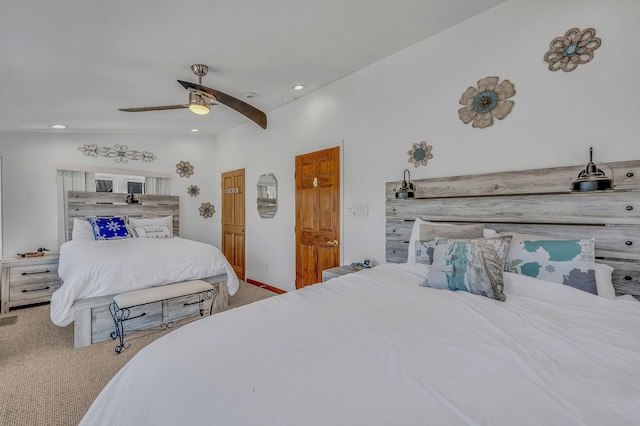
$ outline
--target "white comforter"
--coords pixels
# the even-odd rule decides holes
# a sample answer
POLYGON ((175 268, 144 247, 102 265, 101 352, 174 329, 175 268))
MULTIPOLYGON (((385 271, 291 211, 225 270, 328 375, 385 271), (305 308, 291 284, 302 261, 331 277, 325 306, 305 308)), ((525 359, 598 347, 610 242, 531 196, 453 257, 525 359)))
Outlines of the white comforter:
POLYGON ((132 238, 104 241, 86 240, 68 241, 61 246, 58 273, 64 284, 51 297, 50 315, 53 322, 60 326, 65 326, 73 322, 73 305, 76 300, 92 297, 110 295, 153 286, 209 277, 225 273, 228 275, 227 288, 232 296, 238 288, 238 280, 230 264, 218 249, 212 245, 176 237, 167 239, 141 238, 132 238))
POLYGON ((423 265, 392 265, 388 264, 211 316, 169 333, 139 352, 107 385, 83 419, 82 425, 191 425, 200 424, 230 426, 395 425, 638 425, 640 409, 640 303, 606 299, 556 284, 515 279, 508 273, 506 279, 506 303, 467 293, 419 287, 426 273, 423 265))

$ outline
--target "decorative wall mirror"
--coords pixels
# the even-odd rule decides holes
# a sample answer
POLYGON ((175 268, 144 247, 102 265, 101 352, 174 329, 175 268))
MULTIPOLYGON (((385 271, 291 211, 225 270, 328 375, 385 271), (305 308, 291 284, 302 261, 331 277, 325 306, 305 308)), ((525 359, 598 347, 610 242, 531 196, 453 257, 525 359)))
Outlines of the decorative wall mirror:
POLYGON ((277 211, 277 181, 273 173, 260 175, 257 185, 257 206, 258 212, 261 218, 273 218, 277 211))

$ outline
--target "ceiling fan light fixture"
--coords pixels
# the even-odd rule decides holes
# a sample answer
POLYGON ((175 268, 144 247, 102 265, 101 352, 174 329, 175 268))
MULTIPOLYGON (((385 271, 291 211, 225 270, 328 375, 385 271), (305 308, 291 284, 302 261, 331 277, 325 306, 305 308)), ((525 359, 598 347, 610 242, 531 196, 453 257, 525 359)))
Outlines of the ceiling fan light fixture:
POLYGON ((189 110, 194 113, 198 115, 205 115, 210 112, 210 108, 208 99, 203 96, 199 94, 194 92, 189 92, 189 110))

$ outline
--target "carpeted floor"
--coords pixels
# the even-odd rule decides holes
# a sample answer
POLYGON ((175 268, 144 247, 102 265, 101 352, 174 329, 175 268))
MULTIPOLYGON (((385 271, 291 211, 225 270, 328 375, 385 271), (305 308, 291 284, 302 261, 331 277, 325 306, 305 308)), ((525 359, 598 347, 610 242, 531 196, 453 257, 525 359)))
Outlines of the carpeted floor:
MULTIPOLYGON (((97 395, 118 370, 142 348, 171 330, 131 340, 131 346, 118 355, 114 355, 114 341, 99 342, 88 347, 73 349, 73 325, 64 328, 54 325, 49 318, 49 304, 10 311, 5 317, 17 316, 16 323, 0 326, 0 425, 22 426, 31 425, 77 425, 97 395)), ((270 291, 242 282, 238 292, 229 298, 229 309, 275 295, 270 291)), ((183 321, 180 325, 188 323, 183 321)))

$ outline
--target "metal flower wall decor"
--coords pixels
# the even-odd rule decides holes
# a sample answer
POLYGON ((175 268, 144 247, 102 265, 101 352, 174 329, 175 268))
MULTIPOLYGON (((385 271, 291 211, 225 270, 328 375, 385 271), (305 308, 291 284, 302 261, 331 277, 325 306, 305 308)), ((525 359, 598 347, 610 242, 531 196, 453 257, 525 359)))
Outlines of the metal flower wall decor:
POLYGON ((180 176, 181 177, 185 177, 189 178, 190 176, 194 174, 194 166, 189 163, 191 162, 187 161, 180 161, 176 166, 176 171, 180 176))
POLYGON ((511 111, 514 105, 514 101, 508 99, 516 94, 514 86, 509 80, 504 80, 498 84, 500 78, 495 76, 491 76, 477 81, 477 88, 469 87, 462 95, 459 103, 466 106, 458 110, 459 118, 466 124, 473 121, 472 127, 477 128, 485 128, 493 124, 493 118, 502 119, 506 117, 511 111))
POLYGON ((433 158, 431 151, 433 147, 429 145, 424 141, 419 142, 421 143, 413 143, 412 149, 407 152, 409 156, 408 162, 413 164, 416 168, 422 165, 427 166, 428 160, 433 158))
POLYGON ((551 41, 549 51, 544 55, 544 59, 549 65, 549 70, 554 71, 561 69, 566 72, 574 71, 580 64, 590 63, 594 56, 594 51, 601 46, 601 39, 595 36, 596 33, 594 28, 588 28, 582 31, 577 28, 571 28, 563 36, 557 37, 551 41))
POLYGON ((146 151, 129 150, 127 146, 115 144, 113 148, 109 147, 99 147, 94 144, 85 144, 84 146, 77 148, 87 156, 96 157, 101 156, 109 158, 114 158, 115 163, 128 163, 128 160, 141 160, 145 162, 151 162, 158 158, 153 153, 146 151))
POLYGON ((202 203, 201 207, 199 209, 201 217, 202 215, 205 219, 211 217, 212 217, 215 212, 215 208, 214 207, 211 203, 207 202, 206 203, 202 203))
POLYGON ((192 185, 187 188, 187 193, 192 197, 196 197, 200 194, 200 190, 198 186, 194 185, 192 185))

